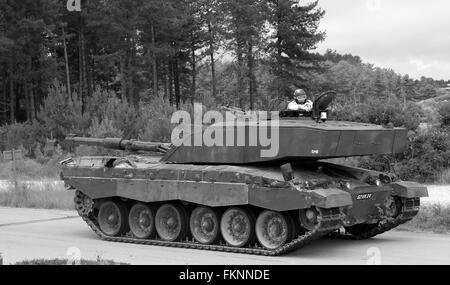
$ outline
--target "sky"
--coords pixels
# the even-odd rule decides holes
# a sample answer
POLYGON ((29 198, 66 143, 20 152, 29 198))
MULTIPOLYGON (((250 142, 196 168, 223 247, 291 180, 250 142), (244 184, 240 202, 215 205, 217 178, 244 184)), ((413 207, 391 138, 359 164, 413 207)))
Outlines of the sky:
POLYGON ((361 57, 364 62, 372 63, 377 66, 391 68, 402 74, 407 74, 414 78, 418 79, 422 76, 431 77, 438 80, 450 80, 450 1, 445 0, 319 0, 319 6, 327 12, 321 22, 320 29, 326 32, 327 36, 326 40, 319 44, 317 50, 322 53, 329 49, 333 49, 342 54, 350 53, 361 57))

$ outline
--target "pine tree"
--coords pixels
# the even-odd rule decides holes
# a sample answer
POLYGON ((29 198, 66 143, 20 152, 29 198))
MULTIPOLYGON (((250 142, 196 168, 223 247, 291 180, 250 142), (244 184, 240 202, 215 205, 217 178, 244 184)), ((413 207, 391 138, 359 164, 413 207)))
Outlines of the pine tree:
POLYGON ((310 52, 315 48, 316 44, 324 39, 325 33, 318 31, 319 22, 324 15, 324 11, 318 7, 318 1, 313 2, 302 6, 298 1, 288 0, 269 0, 270 15, 269 21, 275 32, 273 33, 272 40, 268 48, 271 58, 273 68, 273 72, 276 77, 274 84, 274 88, 279 97, 291 96, 293 89, 299 87, 308 87, 307 82, 308 78, 317 67, 318 56, 310 52))

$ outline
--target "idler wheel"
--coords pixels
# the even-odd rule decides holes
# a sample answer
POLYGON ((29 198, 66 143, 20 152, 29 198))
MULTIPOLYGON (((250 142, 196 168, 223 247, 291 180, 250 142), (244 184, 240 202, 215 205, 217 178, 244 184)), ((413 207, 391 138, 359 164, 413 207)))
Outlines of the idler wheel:
POLYGON ((119 201, 105 201, 100 204, 98 219, 99 226, 103 233, 107 234, 106 235, 114 237, 122 235, 128 230, 127 216, 127 210, 125 205, 119 201))
POLYGON ((155 232, 155 225, 154 210, 148 205, 141 203, 137 203, 132 207, 130 211, 128 220, 130 229, 134 236, 140 239, 146 239, 153 236, 155 232))
POLYGON ((278 212, 270 211, 263 211, 258 217, 256 224, 256 236, 260 244, 265 248, 269 250, 272 250, 280 248, 288 242, 292 235, 292 229, 290 221, 286 215, 278 212))
POLYGON ((309 231, 311 231, 317 226, 319 217, 319 212, 314 208, 308 208, 310 209, 306 209, 300 210, 299 214, 299 218, 301 226, 305 229, 309 231))
POLYGON ((187 214, 184 208, 178 205, 172 204, 163 204, 158 210, 156 214, 155 219, 156 230, 159 236, 162 240, 171 242, 175 241, 179 241, 183 239, 187 234, 188 230, 187 226, 188 222, 187 214))
POLYGON ((192 213, 190 219, 190 230, 192 235, 196 241, 202 244, 215 244, 219 240, 220 236, 220 227, 219 220, 220 222, 220 217, 219 213, 215 210, 211 208, 207 207, 196 207, 192 213))
POLYGON ((227 244, 234 247, 243 247, 252 242, 254 238, 254 234, 255 224, 254 219, 250 212, 244 209, 238 208, 230 208, 223 214, 220 225, 221 233, 223 237, 227 244))

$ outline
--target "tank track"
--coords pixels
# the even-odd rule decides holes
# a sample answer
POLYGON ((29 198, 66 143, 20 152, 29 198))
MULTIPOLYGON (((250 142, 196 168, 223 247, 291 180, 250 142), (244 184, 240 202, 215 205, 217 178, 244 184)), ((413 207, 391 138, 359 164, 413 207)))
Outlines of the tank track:
POLYGON ((331 232, 342 226, 341 218, 341 214, 338 208, 332 209, 319 209, 321 216, 317 225, 312 231, 307 232, 303 235, 299 236, 279 249, 273 250, 267 250, 256 245, 252 247, 240 248, 232 247, 224 244, 212 245, 205 245, 197 243, 192 240, 188 240, 180 242, 171 242, 155 239, 146 240, 134 238, 130 233, 120 237, 113 237, 105 235, 100 229, 92 210, 85 207, 83 201, 86 196, 81 192, 77 190, 74 198, 75 206, 79 214, 92 230, 102 239, 106 241, 161 246, 182 248, 214 251, 257 255, 268 256, 279 256, 296 250, 302 248, 313 241, 322 238, 331 232))
POLYGON ((389 218, 385 217, 385 219, 379 222, 376 227, 366 232, 361 233, 356 235, 348 233, 342 233, 340 229, 332 232, 327 235, 328 238, 336 239, 355 240, 362 240, 369 239, 378 235, 382 234, 395 228, 413 219, 417 215, 419 211, 418 209, 420 205, 420 199, 418 198, 408 199, 404 198, 400 201, 402 201, 402 208, 400 214, 395 218, 389 218))

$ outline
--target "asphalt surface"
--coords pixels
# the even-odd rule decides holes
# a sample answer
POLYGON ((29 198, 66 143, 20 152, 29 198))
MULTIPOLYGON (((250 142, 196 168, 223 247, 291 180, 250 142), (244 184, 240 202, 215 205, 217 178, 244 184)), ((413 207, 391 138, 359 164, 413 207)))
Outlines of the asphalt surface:
POLYGON ((414 233, 398 231, 391 231, 373 239, 362 241, 351 241, 323 239, 315 242, 300 250, 281 257, 267 257, 213 252, 185 249, 113 243, 100 240, 74 212, 70 211, 23 209, 0 208, 0 252, 3 256, 4 263, 9 264, 19 261, 41 258, 66 258, 78 251, 83 259, 95 259, 100 258, 135 264, 178 264, 182 265, 201 264, 227 264, 250 265, 271 264, 275 265, 290 264, 397 264, 450 264, 450 236, 425 233, 414 233))

